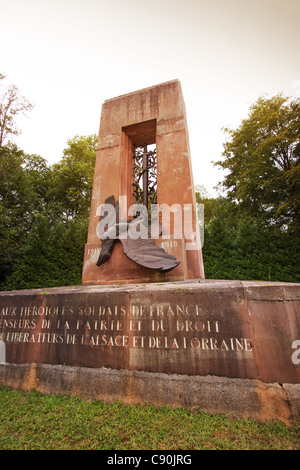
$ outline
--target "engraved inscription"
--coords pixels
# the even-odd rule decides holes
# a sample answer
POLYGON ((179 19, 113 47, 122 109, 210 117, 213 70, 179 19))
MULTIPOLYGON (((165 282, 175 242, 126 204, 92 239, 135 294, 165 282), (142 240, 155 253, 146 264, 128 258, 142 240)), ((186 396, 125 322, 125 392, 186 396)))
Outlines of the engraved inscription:
POLYGON ((202 309, 200 305, 194 304, 152 304, 146 305, 134 304, 128 309, 121 305, 55 305, 41 306, 35 305, 18 307, 14 306, 2 307, 0 311, 0 340, 6 343, 26 343, 30 344, 43 343, 58 345, 65 344, 69 346, 76 345, 104 348, 108 347, 159 350, 198 350, 204 353, 209 351, 225 353, 231 351, 251 353, 253 346, 250 338, 239 336, 235 333, 231 335, 225 334, 222 316, 215 312, 211 313, 202 309))

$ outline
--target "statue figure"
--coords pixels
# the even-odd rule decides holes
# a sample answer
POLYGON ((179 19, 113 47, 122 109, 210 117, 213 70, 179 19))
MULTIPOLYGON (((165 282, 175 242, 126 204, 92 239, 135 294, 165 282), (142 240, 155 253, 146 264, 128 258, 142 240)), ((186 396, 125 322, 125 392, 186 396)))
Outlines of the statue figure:
MULTIPOLYGON (((102 266, 110 257, 115 243, 118 239, 122 244, 124 254, 131 260, 140 265, 163 273, 170 271, 180 264, 176 257, 168 253, 162 248, 155 245, 153 239, 148 236, 148 228, 147 224, 143 225, 139 219, 127 220, 123 220, 119 221, 119 203, 115 201, 115 197, 111 196, 105 200, 105 204, 111 204, 115 209, 112 215, 105 217, 105 222, 109 229, 103 234, 99 234, 102 241, 102 248, 97 262, 97 266, 102 266), (134 229, 134 224, 139 224, 140 232, 140 236, 132 238, 130 234, 129 226, 134 229)), ((103 220, 104 216, 102 214, 99 221, 103 220)))

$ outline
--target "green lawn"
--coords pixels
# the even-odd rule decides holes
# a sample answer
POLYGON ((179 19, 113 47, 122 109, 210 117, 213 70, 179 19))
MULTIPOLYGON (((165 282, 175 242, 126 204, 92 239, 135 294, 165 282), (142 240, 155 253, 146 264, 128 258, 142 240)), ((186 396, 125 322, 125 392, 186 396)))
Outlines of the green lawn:
POLYGON ((117 402, 110 404, 100 401, 87 401, 74 397, 41 394, 35 391, 23 392, 0 386, 0 450, 6 450, 81 450, 95 449, 100 450, 173 450, 230 449, 245 450, 249 449, 300 450, 300 427, 298 422, 289 428, 280 421, 263 424, 251 419, 235 419, 221 415, 211 415, 197 410, 189 411, 184 409, 138 405, 124 405, 117 402))

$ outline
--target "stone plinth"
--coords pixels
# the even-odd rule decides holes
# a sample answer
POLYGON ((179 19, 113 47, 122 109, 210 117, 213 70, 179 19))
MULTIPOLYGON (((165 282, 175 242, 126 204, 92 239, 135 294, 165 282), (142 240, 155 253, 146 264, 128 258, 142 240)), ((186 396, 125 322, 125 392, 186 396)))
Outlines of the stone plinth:
POLYGON ((1 356, 6 362, 0 366, 0 383, 28 389, 32 387, 52 393, 72 393, 109 400, 118 399, 130 403, 142 402, 183 406, 200 406, 211 412, 233 412, 246 417, 246 403, 241 404, 242 397, 252 396, 248 416, 276 417, 276 409, 281 419, 298 415, 300 398, 300 323, 299 306, 300 284, 202 280, 183 282, 104 286, 83 286, 0 293, 0 328, 1 356), (224 403, 222 388, 232 399, 224 403), (205 397, 210 387, 212 398, 209 405, 205 397), (158 393, 161 387, 166 393, 158 393))
POLYGON ((236 378, 258 378, 266 382, 298 383, 300 378, 300 366, 292 362, 293 342, 300 339, 299 304, 299 285, 229 281, 190 281, 173 283, 121 286, 86 286, 0 293, 0 338, 5 344, 6 363, 41 363, 100 368, 104 367, 152 372, 195 375, 212 375, 236 378))
POLYGON ((102 108, 99 135, 99 141, 95 169, 87 242, 85 249, 82 279, 83 285, 99 284, 176 281, 200 278, 204 278, 204 272, 194 189, 185 107, 180 82, 174 80, 104 101, 102 108), (102 246, 98 231, 100 208, 107 198, 113 195, 118 202, 122 204, 121 216, 126 219, 130 208, 135 202, 133 191, 133 147, 145 144, 156 144, 157 166, 157 203, 160 207, 164 205, 170 208, 170 237, 166 240, 159 237, 155 243, 180 260, 180 265, 171 271, 162 274, 141 266, 126 258, 120 246, 113 250, 111 258, 108 263, 100 267, 95 266, 102 246), (180 234, 176 232, 173 210, 181 211, 182 220, 180 234), (187 207, 191 210, 190 230, 185 230, 184 226, 187 207), (192 236, 195 243, 191 244, 192 236))

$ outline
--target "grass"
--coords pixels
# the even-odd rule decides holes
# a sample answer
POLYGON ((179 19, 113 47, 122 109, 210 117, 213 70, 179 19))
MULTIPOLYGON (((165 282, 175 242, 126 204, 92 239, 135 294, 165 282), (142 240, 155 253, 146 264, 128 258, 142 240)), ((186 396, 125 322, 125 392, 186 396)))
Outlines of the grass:
POLYGON ((0 386, 0 450, 168 450, 252 450, 300 450, 300 426, 296 422, 290 428, 280 421, 263 423, 250 419, 235 419, 222 415, 213 415, 196 410, 173 409, 166 407, 156 407, 148 405, 126 405, 116 402, 110 404, 100 401, 86 401, 77 397, 60 396, 43 394, 36 391, 23 392, 0 386))

